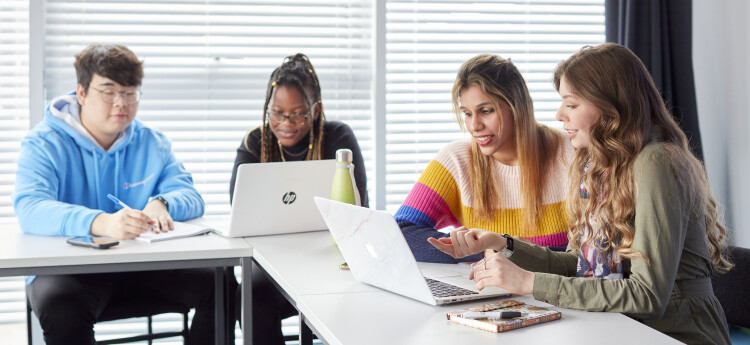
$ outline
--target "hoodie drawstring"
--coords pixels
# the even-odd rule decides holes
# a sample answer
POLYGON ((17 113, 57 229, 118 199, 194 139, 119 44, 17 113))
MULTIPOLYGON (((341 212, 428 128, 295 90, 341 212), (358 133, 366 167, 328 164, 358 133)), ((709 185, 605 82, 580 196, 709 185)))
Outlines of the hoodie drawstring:
POLYGON ((101 196, 100 190, 101 190, 100 186, 99 169, 99 164, 100 164, 97 153, 96 154, 96 149, 91 150, 91 151, 93 155, 94 163, 94 167, 95 191, 95 195, 94 199, 97 200, 97 209, 102 209, 99 199, 101 196))
POLYGON ((118 187, 119 174, 120 168, 120 150, 115 151, 115 168, 114 175, 115 173, 114 180, 114 190, 115 196, 119 198, 120 196, 118 192, 119 188, 118 187))

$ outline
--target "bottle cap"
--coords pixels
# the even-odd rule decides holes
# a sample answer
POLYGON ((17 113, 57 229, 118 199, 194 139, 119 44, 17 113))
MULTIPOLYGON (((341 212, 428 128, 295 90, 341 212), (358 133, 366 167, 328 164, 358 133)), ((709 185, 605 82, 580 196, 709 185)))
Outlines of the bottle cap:
POLYGON ((340 149, 336 151, 336 161, 339 162, 352 162, 352 151, 348 149, 340 149))

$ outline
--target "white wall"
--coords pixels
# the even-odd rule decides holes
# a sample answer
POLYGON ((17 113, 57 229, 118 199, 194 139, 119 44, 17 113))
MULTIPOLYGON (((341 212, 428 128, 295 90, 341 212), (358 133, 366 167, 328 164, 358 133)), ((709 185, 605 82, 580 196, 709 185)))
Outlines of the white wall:
POLYGON ((693 0, 693 53, 698 112, 707 173, 715 196, 726 208, 727 223, 733 237, 732 243, 744 247, 750 247, 750 131, 748 116, 750 93, 750 74, 748 48, 750 44, 750 25, 747 20, 750 15, 750 6, 743 0, 716 1, 712 0, 693 0))

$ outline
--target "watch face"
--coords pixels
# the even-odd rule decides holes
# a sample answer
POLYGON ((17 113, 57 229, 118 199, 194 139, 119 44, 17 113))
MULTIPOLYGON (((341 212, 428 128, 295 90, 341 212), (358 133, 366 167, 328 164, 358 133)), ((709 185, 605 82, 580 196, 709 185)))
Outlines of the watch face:
POLYGON ((510 257, 513 253, 512 251, 506 248, 503 249, 499 251, 503 256, 505 256, 506 258, 510 258, 510 257))

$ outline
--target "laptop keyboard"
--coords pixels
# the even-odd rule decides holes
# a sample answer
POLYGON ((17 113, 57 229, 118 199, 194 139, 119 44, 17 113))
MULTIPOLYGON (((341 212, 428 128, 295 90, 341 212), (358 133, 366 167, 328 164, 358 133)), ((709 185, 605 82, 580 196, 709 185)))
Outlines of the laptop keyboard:
POLYGON ((434 297, 450 297, 457 296, 472 295, 479 294, 478 292, 466 289, 450 284, 440 281, 428 278, 425 279, 434 297))

